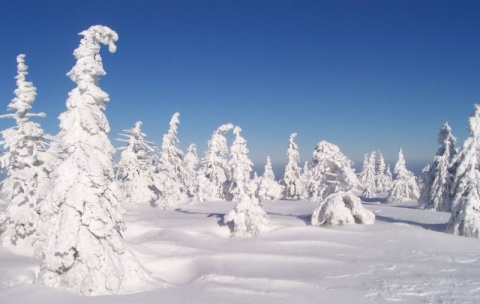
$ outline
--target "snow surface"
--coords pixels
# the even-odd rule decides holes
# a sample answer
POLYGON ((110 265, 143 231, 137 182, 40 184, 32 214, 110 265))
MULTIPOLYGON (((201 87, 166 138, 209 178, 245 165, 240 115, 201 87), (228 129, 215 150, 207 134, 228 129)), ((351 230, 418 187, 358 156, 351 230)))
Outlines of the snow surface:
MULTIPOLYGON (((311 202, 290 201, 262 202, 273 230, 265 232, 254 238, 230 238, 230 228, 222 223, 223 215, 234 207, 235 202, 215 201, 181 205, 165 210, 134 204, 125 205, 124 219, 128 226, 124 238, 145 267, 153 276, 170 282, 171 286, 130 295, 87 297, 34 283, 41 260, 34 258, 15 255, 0 245, 0 303, 116 303, 369 303, 403 302, 408 303, 480 303, 480 240, 443 233, 451 214, 417 209, 417 202, 386 205, 383 199, 369 199, 364 205, 376 214, 375 225, 348 225, 332 228, 310 226, 310 218, 317 205, 311 202)), ((0 212, 7 207, 0 201, 0 212)))

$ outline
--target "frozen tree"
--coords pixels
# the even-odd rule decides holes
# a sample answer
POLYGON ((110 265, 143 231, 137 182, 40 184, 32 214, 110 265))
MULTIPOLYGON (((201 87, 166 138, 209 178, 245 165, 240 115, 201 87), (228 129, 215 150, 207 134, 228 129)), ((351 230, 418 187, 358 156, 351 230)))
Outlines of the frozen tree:
POLYGON ((185 182, 188 174, 186 169, 184 166, 184 152, 178 147, 179 141, 177 137, 178 127, 180 122, 179 117, 180 113, 176 112, 172 117, 170 121, 170 126, 168 132, 164 134, 160 152, 157 162, 157 170, 161 185, 162 194, 159 206, 166 208, 173 203, 184 200, 188 198, 185 182))
POLYGON ((16 81, 17 87, 14 92, 16 96, 7 106, 7 110, 15 112, 10 114, 1 115, 0 118, 9 118, 15 120, 15 126, 1 132, 4 139, 0 142, 3 146, 4 150, 0 159, 2 170, 6 171, 6 177, 3 181, 0 193, 2 198, 9 203, 6 210, 0 217, 0 231, 2 243, 15 252, 32 255, 37 254, 41 244, 40 239, 44 238, 40 224, 38 206, 48 191, 50 185, 48 175, 51 170, 48 165, 49 155, 46 151, 46 136, 40 125, 28 119, 32 117, 45 117, 45 113, 29 113, 36 96, 36 89, 31 82, 25 81, 29 69, 25 63, 25 54, 17 55, 17 72, 16 81))
POLYGON ((290 135, 289 143, 286 154, 288 160, 287 164, 285 168, 284 175, 283 179, 281 180, 281 184, 284 188, 284 198, 289 199, 302 199, 305 195, 305 187, 302 179, 302 175, 301 170, 298 164, 300 160, 299 150, 297 145, 294 141, 298 133, 294 133, 290 135))
POLYGON ((124 133, 119 133, 127 139, 120 138, 116 140, 127 143, 127 146, 120 148, 121 152, 120 160, 117 166, 117 178, 120 182, 120 186, 123 191, 126 202, 141 203, 149 202, 154 205, 160 196, 159 181, 154 171, 153 158, 151 154, 155 150, 154 143, 145 140, 146 134, 141 131, 142 121, 137 121, 132 129, 124 130, 124 133))
POLYGON ((480 104, 476 104, 473 112, 469 119, 468 128, 470 134, 464 142, 461 151, 454 157, 455 169, 454 181, 451 192, 452 196, 451 211, 451 217, 447 229, 448 232, 458 235, 473 237, 480 237, 480 165, 479 161, 480 157, 479 153, 480 145, 480 104))
POLYGON ((376 184, 376 173, 375 169, 376 161, 376 155, 375 150, 369 154, 365 154, 364 158, 362 171, 359 176, 360 183, 364 189, 362 195, 362 196, 366 198, 370 198, 375 196, 376 184))
POLYGON ((346 191, 355 189, 360 184, 353 168, 354 163, 340 151, 339 147, 331 143, 322 140, 316 147, 313 153, 313 157, 309 169, 311 178, 308 185, 308 199, 315 202, 319 202, 331 194, 340 191, 346 191))
POLYGON ((328 196, 325 200, 321 202, 318 208, 314 212, 311 219, 312 225, 319 225, 338 226, 346 224, 373 224, 375 220, 375 214, 367 209, 363 207, 360 199, 349 191, 339 191, 328 196))
POLYGON ((266 200, 274 201, 281 198, 283 190, 282 186, 275 180, 275 178, 270 157, 267 156, 267 159, 263 175, 257 179, 257 186, 256 195, 261 201, 266 200))
POLYGON ((245 194, 249 194, 251 190, 248 187, 253 164, 248 157, 248 153, 249 151, 246 144, 246 140, 240 135, 242 129, 237 126, 232 130, 235 137, 230 150, 230 158, 228 162, 229 169, 230 169, 228 185, 228 193, 226 199, 232 201, 232 200, 239 201, 245 194))
POLYGON ((101 44, 108 45, 111 53, 116 51, 117 33, 105 26, 96 25, 80 33, 83 37, 78 48, 73 52, 77 62, 67 75, 78 85, 69 94, 66 104, 68 110, 60 115, 60 131, 54 140, 58 151, 62 151, 61 161, 54 171, 54 185, 52 191, 45 201, 42 215, 51 227, 43 249, 43 257, 37 281, 49 286, 64 288, 84 295, 115 294, 153 288, 156 283, 144 269, 123 240, 121 233, 125 228, 117 196, 120 191, 114 178, 113 158, 114 150, 107 136, 109 125, 103 111, 110 96, 99 87, 99 77, 105 75, 100 54, 101 44))
POLYGON ((380 153, 378 153, 377 162, 376 160, 375 183, 375 192, 380 193, 385 193, 390 191, 392 187, 393 184, 392 175, 389 165, 387 166, 384 159, 383 155, 380 153))
POLYGON ((221 126, 213 133, 212 137, 208 142, 208 148, 203 159, 201 161, 201 165, 198 176, 199 187, 199 191, 196 198, 200 201, 205 201, 206 199, 217 198, 222 199, 226 197, 224 186, 225 182, 229 179, 229 173, 228 160, 227 158, 229 150, 227 144, 227 140, 224 135, 235 127, 229 123, 221 126))
POLYGON ((399 201, 414 200, 418 200, 419 196, 419 191, 417 183, 415 177, 413 173, 407 170, 403 153, 402 149, 400 149, 398 155, 398 159, 394 169, 394 172, 396 175, 392 188, 389 193, 387 199, 387 203, 391 203, 399 201))
POLYGON ((186 177, 184 181, 187 193, 189 197, 193 197, 197 194, 198 190, 197 172, 199 164, 199 158, 198 160, 196 145, 191 143, 187 149, 187 153, 185 154, 184 163, 184 167, 186 171, 186 177))
POLYGON ((268 216, 256 199, 250 195, 244 194, 240 194, 242 195, 235 207, 226 214, 223 219, 224 223, 233 223, 232 237, 253 237, 258 235, 263 230, 267 229, 268 225, 268 216))
POLYGON ((426 209, 434 209, 438 211, 450 211, 450 202, 451 200, 450 193, 453 181, 453 173, 452 171, 453 159, 457 152, 455 147, 456 139, 452 134, 450 126, 446 122, 441 129, 438 136, 438 144, 441 146, 437 152, 433 162, 430 166, 421 191, 420 201, 426 209))

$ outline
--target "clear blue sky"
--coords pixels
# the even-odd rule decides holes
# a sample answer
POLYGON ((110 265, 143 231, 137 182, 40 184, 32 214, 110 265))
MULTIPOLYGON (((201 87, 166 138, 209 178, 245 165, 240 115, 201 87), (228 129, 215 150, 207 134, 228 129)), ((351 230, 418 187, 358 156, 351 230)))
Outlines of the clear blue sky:
MULTIPOLYGON (((48 133, 58 133, 58 115, 65 110, 65 101, 74 84, 65 75, 75 63, 72 53, 79 43, 79 32, 95 24, 107 25, 119 33, 118 52, 110 55, 105 48, 102 53, 107 74, 101 81, 101 86, 111 97, 106 113, 110 122, 112 143, 122 129, 131 128, 136 121, 141 120, 148 139, 160 144, 172 113, 181 112, 179 138, 184 149, 192 142, 197 144, 201 158, 212 132, 221 124, 229 122, 241 126, 250 150, 250 157, 259 168, 263 166, 266 156, 270 155, 274 163, 283 166, 289 134, 297 131, 302 162, 310 159, 314 147, 322 139, 336 144, 359 166, 365 153, 379 149, 393 166, 399 147, 404 149, 407 164, 411 167, 431 161, 438 147, 436 142, 438 131, 445 121, 449 122, 461 145, 466 135, 466 123, 475 103, 480 101, 480 1, 391 1, 357 1, 248 0, 188 1, 175 0, 129 1, 52 0, 32 1, 0 1, 0 99, 5 108, 14 95, 17 54, 25 53, 30 74, 28 78, 39 89, 33 110, 46 112, 48 117, 39 121, 48 133)), ((8 127, 13 122, 2 120, 0 129, 8 127)))

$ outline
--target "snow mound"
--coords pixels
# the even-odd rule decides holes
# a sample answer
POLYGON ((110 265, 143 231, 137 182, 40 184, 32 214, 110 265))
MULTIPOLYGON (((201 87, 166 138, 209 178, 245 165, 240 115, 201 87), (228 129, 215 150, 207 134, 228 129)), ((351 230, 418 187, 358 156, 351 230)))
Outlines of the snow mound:
POLYGON ((364 208, 360 199, 356 196, 349 192, 339 192, 331 195, 326 198, 325 202, 320 205, 314 212, 311 219, 312 225, 328 225, 337 226, 354 223, 361 224, 373 224, 375 220, 375 214, 372 212, 364 208))

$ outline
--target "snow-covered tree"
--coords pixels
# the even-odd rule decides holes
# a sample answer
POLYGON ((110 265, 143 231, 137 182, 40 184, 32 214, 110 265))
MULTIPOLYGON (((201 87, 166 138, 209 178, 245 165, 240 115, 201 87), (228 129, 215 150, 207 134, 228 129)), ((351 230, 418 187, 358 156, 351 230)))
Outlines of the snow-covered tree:
POLYGON ((465 141, 459 153, 454 157, 455 171, 454 180, 451 192, 452 196, 451 211, 451 217, 447 229, 448 232, 459 235, 473 237, 480 237, 480 157, 479 153, 480 147, 480 104, 475 104, 473 112, 469 119, 468 127, 469 135, 465 141))
POLYGON ((360 184, 353 168, 354 163, 340 151, 339 147, 331 143, 324 141, 320 141, 313 152, 313 156, 309 169, 311 178, 308 187, 308 198, 310 201, 319 202, 331 194, 340 191, 347 191, 355 188, 360 184))
POLYGON ((266 213, 262 208, 258 201, 250 195, 242 194, 242 195, 235 207, 224 216, 223 220, 225 224, 232 222, 234 227, 233 228, 232 237, 253 237, 258 235, 263 230, 267 229, 268 225, 268 217, 266 213))
POLYGON ((426 209, 434 209, 438 211, 450 211, 450 204, 451 200, 450 193, 453 181, 453 173, 452 171, 453 159, 457 152, 455 147, 456 139, 452 134, 450 126, 446 122, 441 129, 438 136, 438 144, 441 146, 437 152, 433 162, 430 166, 426 176, 419 200, 426 209))
POLYGON ((362 195, 362 196, 366 198, 370 198, 375 196, 376 184, 376 172, 375 168, 376 164, 376 152, 374 151, 369 154, 371 155, 365 154, 364 157, 362 171, 359 176, 360 183, 364 189, 362 195))
POLYGON ((164 134, 159 156, 157 160, 157 167, 158 177, 160 181, 162 194, 159 206, 166 208, 176 202, 184 200, 188 198, 185 182, 188 174, 186 169, 184 166, 184 152, 178 147, 179 141, 177 137, 178 127, 180 122, 179 117, 179 112, 174 113, 170 121, 170 126, 168 132, 164 134))
POLYGON ((142 203, 148 202, 152 204, 156 203, 160 196, 159 182, 155 173, 155 169, 153 163, 153 158, 151 154, 155 149, 154 143, 145 140, 146 134, 141 131, 142 121, 137 121, 132 129, 125 130, 119 134, 127 138, 126 139, 120 138, 116 141, 126 142, 128 146, 120 148, 121 152, 121 156, 117 168, 117 178, 120 182, 120 186, 123 191, 125 202, 142 203))
POLYGON ((321 202, 319 206, 313 213, 311 220, 312 225, 319 225, 338 226, 346 224, 373 224, 375 220, 375 214, 369 210, 363 207, 360 199, 355 195, 349 191, 339 191, 328 196, 325 200, 321 202))
POLYGON ((305 187, 302 178, 302 173, 299 164, 300 158, 298 146, 294 141, 297 136, 297 133, 292 133, 289 138, 289 142, 286 154, 288 161, 284 172, 284 176, 280 183, 284 188, 284 198, 289 199, 302 199, 305 195, 305 187))
POLYGON ((387 167, 383 156, 379 151, 376 163, 376 167, 375 188, 375 192, 380 193, 386 193, 390 191, 393 185, 392 175, 389 164, 387 167))
POLYGON ((0 196, 9 203, 6 210, 0 217, 0 232, 2 243, 13 251, 18 253, 17 248, 24 254, 36 255, 41 244, 40 239, 44 238, 40 225, 38 206, 48 191, 50 185, 48 175, 51 170, 48 165, 49 155, 46 151, 46 136, 40 125, 29 120, 32 117, 45 117, 45 113, 29 113, 36 96, 36 89, 31 82, 26 81, 26 76, 28 72, 24 54, 19 54, 17 58, 17 72, 16 81, 17 87, 14 92, 16 96, 7 106, 7 110, 15 113, 1 115, 0 118, 15 119, 16 125, 1 132, 3 139, 0 143, 3 145, 4 151, 0 158, 2 170, 6 171, 6 177, 3 181, 0 196))
POLYGON ((222 199, 226 197, 224 186, 225 182, 229 179, 229 171, 227 155, 229 151, 225 134, 234 128, 233 124, 228 123, 221 126, 213 133, 212 137, 208 142, 208 148, 203 159, 201 161, 201 165, 198 176, 199 187, 199 191, 197 195, 197 200, 202 201, 212 198, 217 198, 222 199))
POLYGON ((195 197, 198 191, 198 187, 197 172, 199 164, 199 159, 197 155, 197 150, 195 144, 191 144, 187 149, 187 153, 185 154, 184 163, 184 167, 186 171, 186 177, 184 181, 188 197, 195 197))
POLYGON ((275 176, 272 167, 271 159, 267 156, 266 164, 263 175, 257 179, 257 186, 256 195, 261 201, 268 200, 273 201, 281 198, 283 190, 282 186, 275 180, 275 176))
POLYGON ((54 171, 54 188, 43 204, 44 220, 50 223, 51 228, 43 249, 43 256, 38 281, 46 285, 63 288, 86 295, 111 294, 130 292, 152 288, 157 284, 144 269, 124 241, 121 233, 125 228, 117 195, 120 191, 114 177, 113 155, 114 149, 107 136, 109 129, 108 120, 102 111, 109 100, 109 95, 99 87, 99 77, 105 75, 100 54, 101 44, 108 45, 110 52, 116 52, 117 33, 105 26, 96 25, 80 33, 83 37, 78 48, 73 52, 77 63, 67 75, 78 85, 69 94, 66 104, 68 110, 60 115, 60 131, 55 139, 56 149, 62 153, 61 161, 54 171))
POLYGON ((389 193, 387 199, 387 203, 391 203, 400 201, 413 200, 419 200, 419 191, 416 179, 413 173, 407 170, 403 153, 402 149, 400 149, 398 155, 398 159, 395 166, 394 170, 394 174, 396 174, 396 178, 394 180, 392 188, 389 193))
POLYGON ((228 191, 226 199, 231 201, 233 200, 238 201, 246 194, 250 194, 251 189, 248 189, 249 182, 251 178, 250 177, 253 165, 252 161, 248 157, 248 153, 247 142, 240 134, 242 130, 240 127, 236 126, 233 130, 235 137, 230 150, 230 158, 228 162, 228 165, 230 169, 227 191, 228 191))

